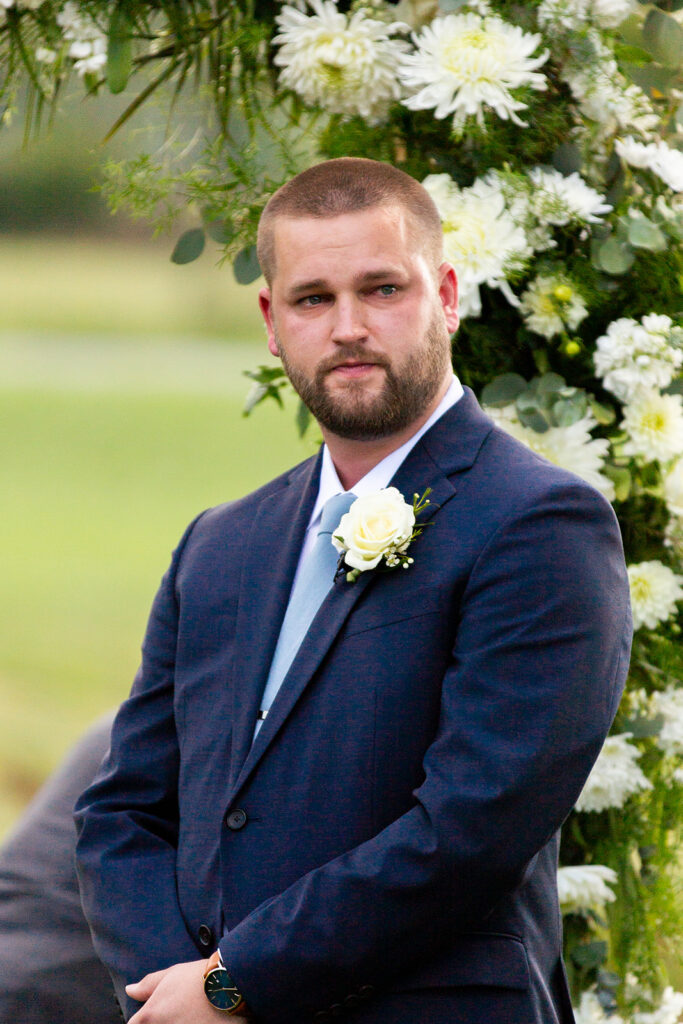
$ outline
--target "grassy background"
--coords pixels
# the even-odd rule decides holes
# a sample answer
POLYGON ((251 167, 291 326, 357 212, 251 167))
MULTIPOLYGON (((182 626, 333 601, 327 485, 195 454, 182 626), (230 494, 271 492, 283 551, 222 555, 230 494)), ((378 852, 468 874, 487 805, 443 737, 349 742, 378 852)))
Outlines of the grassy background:
POLYGON ((88 243, 4 242, 0 246, 0 272, 4 283, 0 330, 0 486, 3 497, 0 541, 0 833, 4 831, 63 752, 93 718, 125 697, 138 661, 139 645, 153 594, 184 526, 200 509, 246 492, 312 452, 315 442, 298 440, 291 413, 263 407, 247 420, 240 414, 248 383, 241 373, 268 358, 255 306, 255 290, 234 285, 229 268, 218 270, 210 259, 187 269, 171 266, 158 250, 88 243), (183 337, 197 315, 204 337, 183 337), (57 328, 47 329, 52 316, 57 328))

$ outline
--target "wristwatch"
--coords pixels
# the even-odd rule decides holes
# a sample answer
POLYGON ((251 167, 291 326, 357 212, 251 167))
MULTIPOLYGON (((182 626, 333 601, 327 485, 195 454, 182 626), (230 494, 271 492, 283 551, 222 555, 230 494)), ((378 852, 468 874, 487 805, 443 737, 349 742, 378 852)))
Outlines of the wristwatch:
POLYGON ((203 976, 204 982, 204 990, 207 998, 213 1007, 226 1015, 247 1017, 251 1016, 245 1001, 223 963, 220 950, 216 950, 209 959, 203 976))

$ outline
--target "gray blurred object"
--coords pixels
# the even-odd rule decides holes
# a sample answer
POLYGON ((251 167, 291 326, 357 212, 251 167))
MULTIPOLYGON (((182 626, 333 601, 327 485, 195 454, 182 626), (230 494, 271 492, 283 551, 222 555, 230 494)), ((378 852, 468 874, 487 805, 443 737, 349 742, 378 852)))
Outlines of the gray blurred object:
POLYGON ((0 851, 0 1024, 120 1024, 121 1018, 109 975, 96 957, 81 906, 74 864, 75 832, 72 816, 73 805, 84 788, 89 785, 108 746, 113 713, 101 719, 80 739, 31 803, 0 851))

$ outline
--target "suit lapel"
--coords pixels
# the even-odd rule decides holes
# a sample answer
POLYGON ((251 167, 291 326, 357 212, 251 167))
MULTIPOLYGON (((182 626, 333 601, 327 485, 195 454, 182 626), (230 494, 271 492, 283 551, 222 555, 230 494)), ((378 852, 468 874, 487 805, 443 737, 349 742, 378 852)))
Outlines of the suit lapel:
MULTIPOLYGON (((320 607, 294 659, 255 741, 251 744, 258 707, 284 614, 305 531, 316 496, 319 476, 319 459, 308 481, 306 494, 300 503, 298 517, 285 537, 282 533, 284 517, 295 507, 294 498, 276 496, 255 520, 243 585, 245 591, 244 612, 250 620, 238 619, 238 630, 248 643, 246 667, 243 658, 244 686, 235 686, 238 702, 245 701, 234 711, 239 717, 238 737, 232 759, 230 801, 251 774, 306 688, 338 635, 356 602, 378 576, 372 571, 364 572, 352 585, 342 579, 334 585, 320 607), (263 587, 263 566, 270 562, 270 579, 282 580, 282 584, 269 589, 263 587), (282 543, 279 555, 272 559, 272 536, 281 537, 282 543), (263 631, 255 618, 254 609, 260 609, 258 617, 263 619, 263 631), (290 544, 293 550, 283 551, 290 544)), ((411 502, 414 492, 421 496, 428 487, 430 504, 420 518, 420 522, 428 522, 456 494, 456 487, 449 475, 470 467, 493 424, 481 411, 470 389, 465 388, 463 398, 442 417, 413 448, 391 482, 411 502)), ((291 477, 289 491, 295 490, 296 481, 291 477)))
POLYGON ((293 470, 285 487, 263 500, 255 516, 246 543, 237 609, 235 645, 236 654, 233 672, 232 743, 230 778, 235 779, 250 749, 260 701, 287 604, 294 574, 312 509, 317 495, 321 459, 319 455, 293 470))

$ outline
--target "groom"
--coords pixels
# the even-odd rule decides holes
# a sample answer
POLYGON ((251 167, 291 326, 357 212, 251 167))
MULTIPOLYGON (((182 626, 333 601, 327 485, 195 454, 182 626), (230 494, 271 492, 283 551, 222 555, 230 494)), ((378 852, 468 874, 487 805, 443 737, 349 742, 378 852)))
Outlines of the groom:
POLYGON ((631 632, 627 586, 618 527, 608 502, 576 476, 554 467, 494 427, 451 371, 449 337, 458 324, 456 274, 442 258, 440 218, 429 196, 415 180, 387 165, 357 158, 322 163, 293 178, 272 197, 260 221, 259 258, 268 284, 259 295, 270 346, 320 425, 325 443, 320 453, 249 496, 201 514, 186 530, 156 597, 132 694, 117 715, 109 758, 77 806, 81 891, 97 949, 134 1024, 210 1024, 225 1016, 272 1024, 349 1020, 362 1024, 567 1024, 573 1020, 561 957, 561 928, 556 889, 558 829, 574 804, 614 716, 626 672, 631 632), (332 534, 347 556, 344 571, 336 574, 332 534), (413 495, 427 498, 413 523, 413 495))

